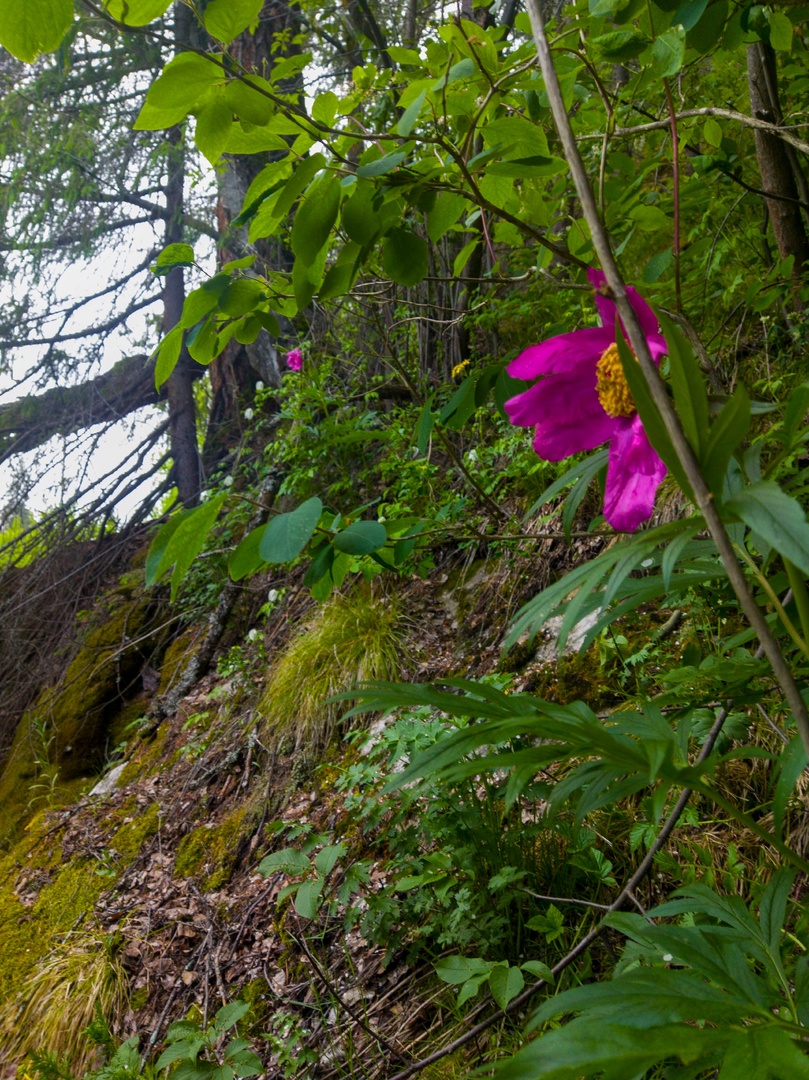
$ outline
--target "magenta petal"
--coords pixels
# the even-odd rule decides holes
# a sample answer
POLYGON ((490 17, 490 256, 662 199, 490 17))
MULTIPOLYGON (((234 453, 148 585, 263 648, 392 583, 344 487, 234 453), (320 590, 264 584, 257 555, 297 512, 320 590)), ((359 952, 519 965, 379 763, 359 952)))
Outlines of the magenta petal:
POLYGON ((535 426, 534 448, 537 454, 546 460, 557 461, 576 453, 590 450, 609 440, 615 434, 616 420, 605 413, 595 392, 594 371, 591 379, 584 381, 580 373, 567 375, 558 374, 542 380, 535 386, 505 403, 505 407, 511 422, 522 426, 535 426))
POLYGON ((637 414, 631 418, 621 418, 616 421, 609 454, 604 505, 604 515, 609 524, 618 531, 633 532, 652 515, 657 488, 666 474, 666 467, 650 444, 637 414))
POLYGON ((602 327, 580 329, 567 334, 558 335, 542 343, 530 346, 521 353, 507 368, 508 374, 514 378, 529 380, 544 374, 570 372, 578 361, 589 359, 594 366, 598 359, 614 340, 611 330, 602 327))

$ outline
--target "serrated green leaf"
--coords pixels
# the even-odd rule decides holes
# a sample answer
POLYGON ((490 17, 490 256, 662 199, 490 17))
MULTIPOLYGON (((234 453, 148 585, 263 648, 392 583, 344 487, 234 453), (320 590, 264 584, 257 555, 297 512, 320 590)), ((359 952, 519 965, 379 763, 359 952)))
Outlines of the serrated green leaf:
POLYGON ((320 874, 324 876, 328 875, 340 859, 346 854, 347 850, 346 846, 341 843, 325 846, 317 855, 315 859, 315 868, 320 874))
POLYGON ((291 876, 311 872, 311 863, 308 857, 299 850, 294 848, 286 848, 265 857, 258 866, 259 873, 266 877, 279 872, 291 876))
POLYGON ((259 547, 262 558, 269 563, 282 563, 290 561, 302 552, 314 533, 323 509, 321 499, 312 496, 293 511, 276 516, 266 525, 259 547))

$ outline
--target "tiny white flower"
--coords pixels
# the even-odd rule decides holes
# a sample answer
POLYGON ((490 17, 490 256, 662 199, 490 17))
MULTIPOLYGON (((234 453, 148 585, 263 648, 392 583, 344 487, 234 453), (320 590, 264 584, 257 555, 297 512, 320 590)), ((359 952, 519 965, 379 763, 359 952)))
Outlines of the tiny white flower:
POLYGON ((273 603, 277 601, 279 597, 279 591, 273 588, 274 589, 270 589, 267 595, 268 602, 273 603))
POLYGON ((258 636, 258 630, 254 628, 248 632, 247 637, 249 641, 254 641, 258 636))
POLYGON ((644 568, 648 568, 654 564, 654 559, 650 558, 646 558, 648 559, 642 561, 640 565, 644 568))
POLYGON ((264 381, 258 380, 255 384, 255 391, 262 391, 265 387, 264 381))
POLYGON ((673 960, 673 955, 669 953, 665 953, 662 958, 664 962, 669 963, 673 960))
POLYGON ((248 421, 252 420, 255 414, 253 408, 248 408, 244 410, 244 416, 248 421))
POLYGON ((223 479, 222 484, 223 486, 228 487, 232 486, 234 481, 232 476, 228 476, 223 479))

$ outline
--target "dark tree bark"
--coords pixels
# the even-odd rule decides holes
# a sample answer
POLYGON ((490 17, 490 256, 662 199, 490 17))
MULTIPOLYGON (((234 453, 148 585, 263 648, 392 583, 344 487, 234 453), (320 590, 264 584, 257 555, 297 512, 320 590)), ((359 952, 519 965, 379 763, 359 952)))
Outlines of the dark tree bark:
MULTIPOLYGON (((755 138, 762 189, 777 197, 767 198, 766 202, 777 246, 782 259, 793 255, 795 259, 794 272, 797 277, 809 261, 809 243, 799 203, 799 189, 796 180, 797 160, 791 160, 785 143, 777 137, 756 129, 755 138)), ((775 54, 771 46, 763 41, 750 45, 747 51, 749 92, 752 115, 775 124, 781 123, 782 117, 778 95, 775 54)))
MULTIPOLYGON (((172 477, 182 503, 187 507, 196 505, 203 478, 197 440, 196 411, 193 389, 194 380, 199 369, 183 345, 178 362, 167 383, 170 440, 173 462, 172 477)), ((171 146, 167 161, 168 176, 166 191, 167 222, 164 240, 167 245, 183 241, 184 214, 185 154, 182 130, 175 128, 170 133, 169 139, 171 146)), ((164 333, 168 333, 180 320, 185 297, 184 273, 180 266, 167 275, 164 288, 164 333)), ((190 43, 192 28, 191 10, 178 2, 175 6, 175 39, 179 47, 190 43)))

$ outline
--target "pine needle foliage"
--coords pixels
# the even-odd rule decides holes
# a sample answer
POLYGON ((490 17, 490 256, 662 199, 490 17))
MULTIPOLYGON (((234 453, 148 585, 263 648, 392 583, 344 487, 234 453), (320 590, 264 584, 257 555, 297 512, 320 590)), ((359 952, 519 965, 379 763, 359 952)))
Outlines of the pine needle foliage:
POLYGON ((368 681, 400 677, 407 664, 408 656, 399 604, 390 596, 374 596, 366 589, 348 596, 336 595, 300 628, 274 667, 258 710, 267 736, 278 743, 293 740, 296 748, 317 749, 327 745, 344 710, 344 704, 329 701, 335 695, 368 681))

